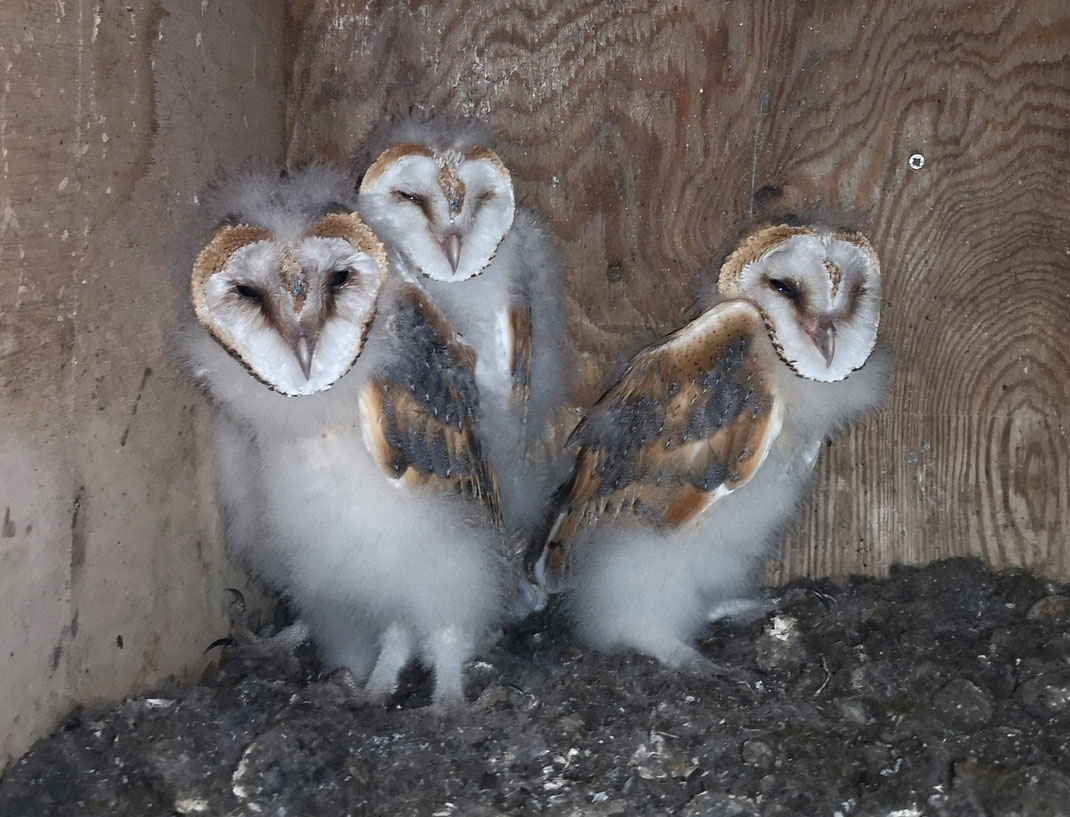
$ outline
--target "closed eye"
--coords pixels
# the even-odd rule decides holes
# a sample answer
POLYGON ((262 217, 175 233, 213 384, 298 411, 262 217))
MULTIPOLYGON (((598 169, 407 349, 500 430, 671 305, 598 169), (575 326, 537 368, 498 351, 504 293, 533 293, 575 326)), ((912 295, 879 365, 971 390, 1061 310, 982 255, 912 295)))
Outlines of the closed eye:
POLYGON ((426 207, 427 199, 425 196, 415 193, 411 193, 400 189, 395 191, 395 194, 400 200, 414 204, 422 209, 426 207))
POLYGON ((260 290, 253 286, 240 283, 235 285, 234 292, 242 298, 247 300, 256 301, 262 300, 262 294, 260 290))
POLYGON ((785 296, 789 300, 796 304, 800 299, 800 291, 797 285, 792 282, 779 279, 768 279, 768 283, 771 288, 785 296))

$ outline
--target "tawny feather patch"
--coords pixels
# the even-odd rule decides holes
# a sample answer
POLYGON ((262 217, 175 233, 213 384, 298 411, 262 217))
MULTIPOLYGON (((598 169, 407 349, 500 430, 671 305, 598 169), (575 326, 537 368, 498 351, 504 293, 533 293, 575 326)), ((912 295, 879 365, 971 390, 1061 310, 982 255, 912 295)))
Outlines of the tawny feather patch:
POLYGON ((562 507, 550 534, 545 568, 548 587, 566 581, 571 557, 567 547, 579 528, 625 511, 656 527, 681 527, 702 513, 711 503, 746 484, 761 464, 780 429, 782 410, 777 394, 752 353, 753 340, 766 333, 760 312, 748 302, 734 301, 715 307, 664 343, 637 356, 623 377, 595 406, 573 434, 568 444, 577 450, 576 465, 562 507))
POLYGON ((475 432, 479 411, 479 398, 474 379, 475 357, 469 348, 462 344, 420 290, 410 285, 397 300, 397 307, 390 317, 396 337, 407 353, 368 382, 362 391, 360 408, 372 452, 387 476, 412 484, 473 497, 484 503, 496 519, 500 518, 497 489, 475 432))

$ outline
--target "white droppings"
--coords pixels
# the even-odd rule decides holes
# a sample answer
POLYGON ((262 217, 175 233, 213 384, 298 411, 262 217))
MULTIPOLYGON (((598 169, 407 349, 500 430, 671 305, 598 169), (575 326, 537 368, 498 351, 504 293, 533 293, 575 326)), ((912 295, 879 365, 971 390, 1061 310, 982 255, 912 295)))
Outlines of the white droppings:
POLYGON ((771 625, 767 630, 771 636, 781 641, 788 641, 793 637, 796 624, 795 620, 790 617, 777 615, 772 621, 771 625))
POLYGON ((200 798, 191 798, 187 797, 176 800, 174 805, 175 811, 181 814, 203 813, 208 811, 209 806, 207 800, 200 798))
POLYGON ((64 177, 59 183, 57 187, 57 191, 61 192, 65 190, 69 183, 69 177, 64 177))

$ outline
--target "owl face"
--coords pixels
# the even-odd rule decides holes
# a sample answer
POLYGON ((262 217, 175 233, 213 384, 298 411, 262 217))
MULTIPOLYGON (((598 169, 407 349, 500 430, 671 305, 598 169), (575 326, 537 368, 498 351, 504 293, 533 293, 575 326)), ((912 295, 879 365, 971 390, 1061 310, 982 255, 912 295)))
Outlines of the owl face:
POLYGON ((749 299, 761 309, 778 355, 798 374, 809 379, 827 382, 841 380, 866 363, 875 343, 880 314, 880 286, 879 263, 872 248, 863 236, 806 227, 775 226, 763 229, 747 238, 723 265, 717 288, 722 295, 749 299))
POLYGON ((461 281, 480 273, 488 264, 513 222, 515 201, 509 172, 496 154, 486 148, 472 147, 436 151, 422 144, 406 143, 393 146, 384 151, 366 172, 360 187, 360 212, 387 244, 398 251, 425 276, 440 281, 461 281))
POLYGON ((375 309, 377 296, 386 272, 385 249, 354 213, 334 213, 324 216, 301 234, 285 238, 257 225, 220 226, 196 260, 191 281, 191 295, 198 320, 212 336, 254 376, 273 389, 287 395, 308 395, 328 388, 351 368, 360 352, 375 309))

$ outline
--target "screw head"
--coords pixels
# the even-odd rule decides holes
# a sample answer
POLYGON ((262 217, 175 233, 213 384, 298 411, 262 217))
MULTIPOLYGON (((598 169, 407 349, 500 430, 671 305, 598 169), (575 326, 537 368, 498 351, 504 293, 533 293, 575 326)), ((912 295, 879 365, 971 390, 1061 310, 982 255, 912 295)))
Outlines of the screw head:
POLYGON ((925 157, 919 153, 913 153, 908 160, 908 166, 913 170, 919 170, 923 168, 925 163, 925 157))

